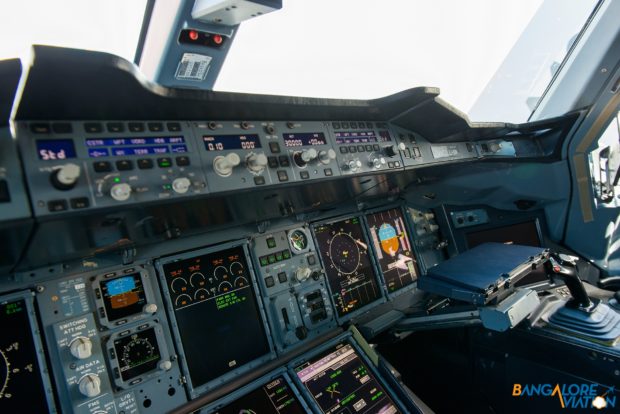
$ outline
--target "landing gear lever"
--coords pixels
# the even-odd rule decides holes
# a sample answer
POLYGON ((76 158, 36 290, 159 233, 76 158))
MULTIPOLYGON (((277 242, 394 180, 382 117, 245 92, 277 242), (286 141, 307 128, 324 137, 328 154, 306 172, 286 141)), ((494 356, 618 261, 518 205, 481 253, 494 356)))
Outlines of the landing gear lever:
POLYGON ((593 307, 593 303, 588 296, 583 283, 579 277, 576 262, 577 258, 567 255, 554 253, 550 256, 550 260, 545 263, 547 273, 551 278, 559 277, 564 281, 573 298, 567 304, 567 306, 583 310, 587 310, 593 307))

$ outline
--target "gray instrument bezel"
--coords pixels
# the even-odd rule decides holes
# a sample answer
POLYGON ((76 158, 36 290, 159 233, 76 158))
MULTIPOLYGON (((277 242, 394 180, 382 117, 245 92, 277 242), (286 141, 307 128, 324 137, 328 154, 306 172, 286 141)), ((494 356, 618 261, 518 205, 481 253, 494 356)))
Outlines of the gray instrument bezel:
POLYGON ((163 295, 163 299, 166 305, 166 309, 174 339, 180 358, 180 363, 190 398, 192 399, 228 381, 237 376, 245 373, 276 357, 275 346, 260 291, 256 282, 256 274, 254 270, 252 258, 249 253, 247 240, 239 240, 199 249, 158 259, 155 263, 163 295), (262 324, 269 347, 268 353, 202 385, 194 386, 189 372, 189 368, 175 313, 163 267, 167 264, 225 250, 233 247, 242 247, 248 269, 249 276, 252 281, 251 285, 256 296, 256 300, 262 324))

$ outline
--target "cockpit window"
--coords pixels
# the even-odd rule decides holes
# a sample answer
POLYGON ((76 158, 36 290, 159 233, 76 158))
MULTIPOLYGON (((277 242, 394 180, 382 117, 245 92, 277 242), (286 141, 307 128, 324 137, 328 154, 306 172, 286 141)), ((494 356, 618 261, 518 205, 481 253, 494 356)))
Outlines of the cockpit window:
POLYGON ((31 44, 40 44, 102 51, 114 54, 133 61, 146 7, 147 0, 108 0, 104 1, 84 0, 34 0, 25 2, 14 1, 1 3, 0 9, 3 20, 0 26, 0 59, 12 58, 24 56, 31 44))
POLYGON ((242 24, 215 88, 229 91, 336 98, 376 98, 417 86, 435 86, 441 88, 441 97, 468 115, 474 121, 526 122, 529 116, 595 7, 597 1, 533 0, 498 1, 398 0, 287 0, 281 10, 242 24))

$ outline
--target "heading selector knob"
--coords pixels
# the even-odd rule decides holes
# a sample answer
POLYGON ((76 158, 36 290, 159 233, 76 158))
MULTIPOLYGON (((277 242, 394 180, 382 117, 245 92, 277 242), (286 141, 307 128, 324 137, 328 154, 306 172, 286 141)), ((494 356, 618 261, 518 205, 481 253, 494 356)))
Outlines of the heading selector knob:
POLYGON ((386 161, 384 157, 376 156, 374 156, 369 159, 369 166, 374 168, 377 169, 381 168, 382 166, 386 164, 386 161))
POLYGON ((79 391, 85 396, 91 398, 96 396, 101 393, 101 381, 98 375, 92 374, 87 374, 79 380, 78 385, 79 391))
POLYGON ((329 164, 332 160, 336 159, 336 152, 332 149, 326 150, 328 151, 323 150, 319 151, 318 157, 320 162, 323 164, 329 164))
POLYGON ((84 359, 89 358, 92 354, 92 343, 89 338, 80 336, 74 339, 70 342, 69 347, 71 353, 75 358, 80 359, 84 359))
POLYGON ((112 186, 110 190, 110 194, 113 199, 117 201, 125 201, 129 199, 132 193, 132 189, 130 185, 126 183, 117 183, 112 186))
POLYGON ((259 154, 251 153, 246 157, 246 165, 248 169, 252 172, 256 173, 260 173, 264 170, 268 163, 267 157, 262 153, 259 154))
POLYGON ((214 158, 213 165, 214 170, 217 174, 223 177, 227 177, 231 175, 234 168, 240 164, 241 160, 238 154, 234 153, 230 153, 225 156, 218 156, 214 158))
POLYGON ((186 177, 181 177, 174 179, 172 183, 172 187, 173 191, 179 194, 184 194, 188 192, 188 191, 191 186, 191 181, 186 177))
POLYGON ((79 165, 73 163, 69 163, 56 168, 52 173, 51 178, 52 184, 55 188, 59 190, 66 191, 71 189, 75 186, 80 175, 81 170, 79 165))
POLYGON ((405 144, 401 142, 401 143, 388 146, 385 146, 383 149, 384 154, 389 157, 392 157, 398 154, 399 151, 403 151, 407 148, 405 144))

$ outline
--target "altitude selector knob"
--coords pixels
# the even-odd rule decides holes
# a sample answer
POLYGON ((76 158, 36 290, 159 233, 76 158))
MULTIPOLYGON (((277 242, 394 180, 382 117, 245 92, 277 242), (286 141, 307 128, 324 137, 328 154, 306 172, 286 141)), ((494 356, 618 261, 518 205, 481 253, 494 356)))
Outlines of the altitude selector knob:
POLYGON ((318 157, 320 162, 325 165, 329 164, 332 160, 336 159, 336 152, 332 149, 326 150, 328 151, 323 150, 319 151, 318 157))
POLYGON ((62 191, 66 191, 74 188, 77 182, 80 175, 81 170, 79 165, 71 163, 69 163, 59 167, 52 172, 51 179, 52 185, 57 189, 62 191))
POLYGON ((406 148, 405 144, 401 142, 401 143, 388 146, 385 146, 383 149, 384 154, 389 157, 392 157, 398 154, 399 151, 404 151, 406 148))
POLYGON ((306 149, 300 152, 295 153, 293 157, 296 164, 300 167, 305 167, 308 163, 317 158, 318 152, 313 148, 309 148, 311 149, 306 149))
POLYGON ((130 185, 126 183, 117 183, 112 186, 110 190, 110 194, 113 199, 120 202, 128 200, 131 197, 132 189, 130 185))
POLYGON ((95 397, 101 393, 101 381, 98 375, 92 374, 87 374, 79 380, 78 385, 79 391, 85 396, 89 398, 95 397))
POLYGON ((362 164, 360 160, 356 159, 354 160, 350 160, 344 167, 352 172, 355 172, 359 170, 362 166, 362 164))
POLYGON ((214 170, 217 174, 223 177, 227 177, 231 175, 234 168, 240 164, 241 160, 238 154, 234 153, 230 153, 225 156, 218 156, 214 158, 213 165, 214 170))
POLYGON ((92 354, 92 343, 89 338, 80 336, 74 339, 70 342, 69 347, 71 353, 75 358, 80 359, 85 359, 89 358, 92 354))
POLYGON ((260 154, 250 153, 246 158, 246 166, 250 172, 261 174, 260 173, 264 170, 268 163, 267 157, 261 153, 260 154))

